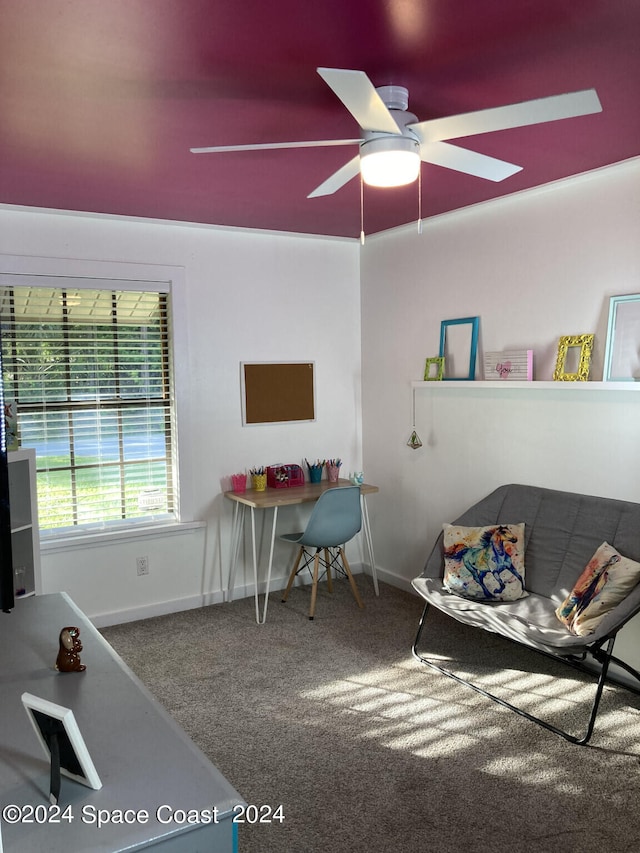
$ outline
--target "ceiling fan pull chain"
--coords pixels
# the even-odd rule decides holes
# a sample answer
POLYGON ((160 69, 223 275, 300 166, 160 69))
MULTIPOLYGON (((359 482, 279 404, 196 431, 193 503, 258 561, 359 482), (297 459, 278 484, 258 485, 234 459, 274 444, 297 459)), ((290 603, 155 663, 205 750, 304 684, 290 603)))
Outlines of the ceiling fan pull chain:
POLYGON ((422 172, 421 167, 418 176, 418 234, 421 235, 423 231, 422 212, 422 172))
POLYGON ((365 245, 364 218, 364 184, 362 176, 362 173, 360 173, 360 206, 361 226, 360 239, 361 245, 365 245))

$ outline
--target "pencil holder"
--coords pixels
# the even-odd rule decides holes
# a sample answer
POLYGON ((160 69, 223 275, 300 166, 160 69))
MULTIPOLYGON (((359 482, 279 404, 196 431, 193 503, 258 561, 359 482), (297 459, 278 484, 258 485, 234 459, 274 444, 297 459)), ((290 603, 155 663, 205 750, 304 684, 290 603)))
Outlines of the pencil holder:
POLYGON ((337 482, 339 478, 340 464, 336 464, 328 462, 326 464, 328 479, 331 482, 337 482))
POLYGON ((233 492, 237 493, 244 493, 246 490, 246 484, 247 478, 245 473, 240 474, 234 474, 231 476, 233 492))
POLYGON ((256 491, 263 491, 266 489, 267 481, 267 474, 252 474, 252 488, 256 491))
POLYGON ((310 482, 315 483, 320 483, 322 476, 323 463, 317 463, 319 464, 308 465, 309 474, 310 482))

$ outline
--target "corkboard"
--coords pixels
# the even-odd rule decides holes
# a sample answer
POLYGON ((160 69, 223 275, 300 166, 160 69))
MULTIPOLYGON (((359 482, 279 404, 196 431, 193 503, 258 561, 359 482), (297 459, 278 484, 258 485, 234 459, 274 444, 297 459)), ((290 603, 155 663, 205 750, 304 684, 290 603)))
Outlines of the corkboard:
POLYGON ((314 362, 290 362, 278 363, 270 362, 248 363, 241 363, 242 404, 243 408, 243 425, 299 421, 315 421, 314 362))

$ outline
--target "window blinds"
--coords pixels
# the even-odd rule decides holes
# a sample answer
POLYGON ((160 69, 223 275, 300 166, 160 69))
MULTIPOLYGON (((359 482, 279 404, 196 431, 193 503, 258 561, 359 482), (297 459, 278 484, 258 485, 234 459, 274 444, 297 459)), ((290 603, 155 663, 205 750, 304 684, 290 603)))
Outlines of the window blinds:
POLYGON ((2 324, 5 397, 15 399, 21 445, 37 448, 39 522, 43 531, 63 532, 69 528, 102 529, 110 525, 173 516, 174 510, 172 407, 168 310, 168 296, 165 292, 65 286, 0 286, 0 320, 2 324))

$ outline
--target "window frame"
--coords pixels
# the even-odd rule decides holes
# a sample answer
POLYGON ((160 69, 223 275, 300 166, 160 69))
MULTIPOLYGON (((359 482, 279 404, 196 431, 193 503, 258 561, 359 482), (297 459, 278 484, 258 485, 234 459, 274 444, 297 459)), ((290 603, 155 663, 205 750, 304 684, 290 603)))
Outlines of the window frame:
POLYGON ((29 277, 31 285, 38 284, 50 287, 60 287, 67 283, 78 288, 145 291, 155 290, 169 294, 170 306, 168 322, 169 344, 169 369, 171 373, 173 392, 172 421, 173 443, 172 466, 175 483, 174 518, 165 520, 131 519, 118 522, 110 529, 96 531, 80 529, 51 529, 43 532, 43 544, 67 539, 80 542, 107 534, 110 539, 121 535, 126 537, 137 530, 171 528, 193 519, 193 496, 184 489, 184 484, 191 482, 192 461, 187 442, 179 443, 189 422, 188 363, 188 337, 186 331, 185 281, 184 268, 145 264, 44 257, 33 257, 0 254, 0 285, 11 287, 26 284, 25 277, 29 277), (180 352, 180 358, 175 357, 175 352, 180 352))

